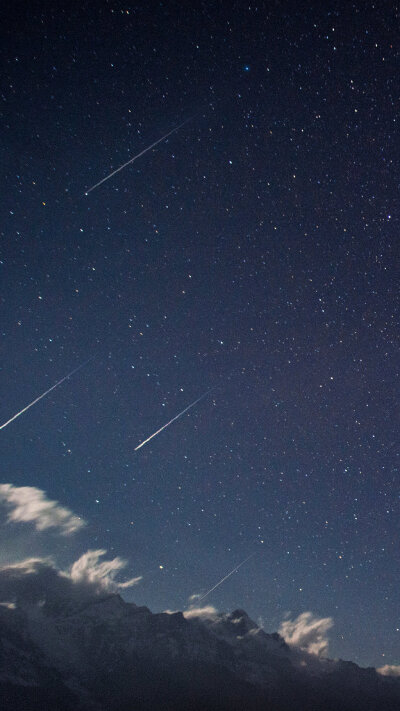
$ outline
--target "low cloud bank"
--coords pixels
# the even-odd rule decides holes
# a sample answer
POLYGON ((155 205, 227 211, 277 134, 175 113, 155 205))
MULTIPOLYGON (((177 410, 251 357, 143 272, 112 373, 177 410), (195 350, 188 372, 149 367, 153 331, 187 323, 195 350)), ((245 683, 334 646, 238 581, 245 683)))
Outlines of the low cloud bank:
POLYGON ((376 671, 380 674, 384 676, 387 676, 400 677, 400 665, 385 665, 381 667, 376 669, 376 671))
POLYGON ((0 503, 8 508, 7 523, 32 523, 38 531, 42 531, 53 528, 63 535, 70 535, 76 532, 86 525, 84 520, 74 514, 68 509, 59 505, 57 501, 49 500, 44 491, 34 487, 16 487, 11 484, 0 484, 0 503))
POLYGON ((304 612, 293 620, 287 620, 281 623, 279 630, 280 634, 289 645, 300 649, 310 654, 321 656, 327 654, 329 642, 327 634, 334 624, 332 617, 320 618, 316 617, 312 612, 304 612))
POLYGON ((85 602, 91 598, 109 593, 114 593, 123 588, 130 587, 138 583, 141 577, 133 578, 124 582, 119 582, 114 579, 126 564, 122 559, 116 558, 99 563, 99 558, 105 555, 106 551, 102 550, 89 551, 82 556, 67 570, 59 570, 51 558, 30 558, 14 564, 0 567, 0 602, 18 606, 35 605, 50 605, 71 602, 85 602))
POLYGON ((195 618, 215 620, 218 614, 216 607, 209 605, 202 607, 192 607, 188 610, 184 611, 183 614, 186 619, 191 619, 195 618))

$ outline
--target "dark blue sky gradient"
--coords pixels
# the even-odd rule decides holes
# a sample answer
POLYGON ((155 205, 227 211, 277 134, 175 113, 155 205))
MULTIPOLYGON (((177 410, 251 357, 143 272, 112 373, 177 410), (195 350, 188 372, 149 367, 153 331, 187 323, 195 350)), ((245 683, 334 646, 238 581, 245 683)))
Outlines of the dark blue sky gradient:
POLYGON ((2 8, 2 74, 0 143, 2 172, 1 332, 2 336, 1 423, 85 360, 92 361, 1 432, 3 482, 38 487, 88 521, 88 527, 73 540, 35 536, 35 551, 20 533, 7 541, 7 555, 54 554, 61 566, 91 547, 130 559, 127 575, 144 575, 143 582, 124 596, 154 610, 183 609, 190 594, 205 592, 251 552, 257 554, 206 599, 222 611, 241 606, 273 632, 288 611, 334 617, 330 653, 365 665, 400 664, 399 575, 399 307, 398 48, 397 3, 329 2, 144 2, 132 5, 106 1, 81 3, 81 9, 61 3, 23 3, 2 8), (189 117, 190 121, 156 148, 85 196, 85 190, 189 117), (213 392, 136 453, 133 448, 211 387, 213 392))

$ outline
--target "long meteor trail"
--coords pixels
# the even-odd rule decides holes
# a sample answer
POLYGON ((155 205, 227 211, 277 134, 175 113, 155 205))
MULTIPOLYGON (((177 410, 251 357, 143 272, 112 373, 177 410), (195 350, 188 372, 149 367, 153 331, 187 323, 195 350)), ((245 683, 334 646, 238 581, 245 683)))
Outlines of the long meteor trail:
POLYGON ((60 385, 69 378, 75 373, 85 366, 93 358, 90 358, 82 364, 69 373, 47 390, 36 398, 36 399, 29 404, 3 424, 0 426, 0 430, 4 428, 17 418, 24 413, 39 401, 60 385))
POLYGON ((251 558, 255 555, 255 552, 250 555, 244 560, 240 563, 218 582, 209 590, 202 596, 196 601, 199 602, 209 595, 212 592, 217 588, 235 572, 251 558))
POLYGON ((172 134, 177 131, 191 119, 187 119, 187 120, 183 122, 163 136, 122 165, 101 180, 86 191, 85 194, 86 196, 92 191, 113 176, 130 164, 142 156, 164 140, 172 134))
POLYGON ((142 447, 154 437, 156 436, 176 420, 179 418, 195 405, 209 394, 213 390, 210 389, 189 405, 182 411, 150 436, 136 447, 135 447, 134 451, 136 451, 142 447))

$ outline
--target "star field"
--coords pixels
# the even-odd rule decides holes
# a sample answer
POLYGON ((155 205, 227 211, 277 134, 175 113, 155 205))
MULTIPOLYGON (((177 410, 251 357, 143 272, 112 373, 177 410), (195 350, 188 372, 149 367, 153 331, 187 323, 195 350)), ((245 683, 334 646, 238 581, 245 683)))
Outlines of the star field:
MULTIPOLYGON (((144 575, 141 584, 123 595, 154 610, 183 609, 192 593, 204 593, 248 555, 257 554, 206 599, 222 611, 242 607, 270 631, 276 630, 287 611, 334 617, 329 654, 367 665, 400 664, 399 575, 399 201, 397 164, 398 104, 398 8, 396 3, 272 3, 152 2, 129 4, 104 0, 75 7, 34 3, 2 9, 1 159, 3 168, 1 251, 1 423, 86 360, 94 359, 2 431, 2 482, 38 487, 89 522, 75 540, 52 540, 52 552, 62 564, 83 548, 104 548, 129 560, 128 575, 144 575), (187 119, 180 129, 86 196, 87 189, 187 119), (136 446, 212 387, 213 392, 136 453, 136 446)), ((19 535, 7 540, 6 555, 32 556, 32 542, 19 535)), ((34 554, 48 554, 48 541, 38 537, 34 554)))

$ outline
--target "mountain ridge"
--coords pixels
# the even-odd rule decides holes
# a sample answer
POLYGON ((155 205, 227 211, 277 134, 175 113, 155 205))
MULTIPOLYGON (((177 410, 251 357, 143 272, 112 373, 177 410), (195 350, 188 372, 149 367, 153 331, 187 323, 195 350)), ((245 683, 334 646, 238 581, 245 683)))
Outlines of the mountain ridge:
POLYGON ((126 602, 116 593, 87 599, 56 598, 0 607, 0 692, 4 700, 2 711, 48 711, 56 707, 66 711, 135 711, 184 709, 224 711, 230 709, 281 711, 297 710, 334 711, 400 711, 400 680, 382 676, 372 668, 363 669, 351 662, 320 658, 289 646, 278 633, 268 634, 251 620, 244 610, 238 609, 230 613, 210 613, 207 609, 153 613, 146 607, 126 602))

